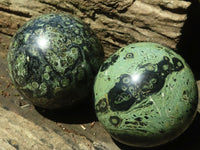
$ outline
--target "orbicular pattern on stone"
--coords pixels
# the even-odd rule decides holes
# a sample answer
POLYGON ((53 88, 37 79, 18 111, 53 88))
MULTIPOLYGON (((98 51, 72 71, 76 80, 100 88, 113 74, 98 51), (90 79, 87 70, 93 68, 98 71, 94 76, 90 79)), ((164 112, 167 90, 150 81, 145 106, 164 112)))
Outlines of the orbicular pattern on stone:
POLYGON ((133 104, 137 104, 143 101, 146 97, 150 95, 158 92, 162 88, 163 88, 167 75, 175 71, 180 71, 184 67, 182 62, 176 58, 172 58, 173 62, 174 63, 170 63, 169 58, 165 56, 162 61, 157 64, 150 64, 150 63, 139 66, 142 69, 144 69, 144 73, 140 74, 141 78, 142 81, 140 83, 136 83, 132 82, 132 78, 133 78, 131 75, 125 74, 120 75, 120 80, 115 85, 108 93, 108 98, 110 106, 111 111, 127 111, 133 104), (154 70, 151 69, 154 68, 154 70))
POLYGON ((91 89, 94 77, 96 74, 103 60, 104 53, 100 42, 93 32, 85 23, 73 16, 66 14, 46 14, 48 15, 43 15, 26 23, 16 34, 13 38, 8 56, 10 75, 15 85, 21 93, 35 104, 42 107, 59 107, 63 105, 70 105, 77 101, 84 98, 88 93, 85 89, 91 89))
POLYGON ((150 147, 164 144, 174 139, 186 130, 193 120, 196 114, 198 101, 197 86, 193 74, 188 65, 180 55, 169 49, 159 44, 147 42, 143 42, 141 43, 131 44, 120 49, 103 63, 97 75, 94 86, 95 102, 95 109, 97 117, 105 129, 117 140, 125 144, 137 147, 150 147))

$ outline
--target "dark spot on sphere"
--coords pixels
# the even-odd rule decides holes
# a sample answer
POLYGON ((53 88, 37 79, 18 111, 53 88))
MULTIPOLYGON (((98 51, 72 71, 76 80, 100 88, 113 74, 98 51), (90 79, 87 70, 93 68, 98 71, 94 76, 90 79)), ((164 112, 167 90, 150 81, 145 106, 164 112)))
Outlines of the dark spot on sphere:
POLYGON ((101 67, 101 70, 100 71, 102 72, 109 68, 110 64, 109 62, 105 62, 101 67))
POLYGON ((122 48, 121 47, 120 52, 123 52, 124 50, 124 48, 122 48))
POLYGON ((142 118, 140 117, 134 119, 137 121, 142 121, 142 118))
POLYGON ((139 123, 135 122, 126 121, 125 123, 126 125, 131 124, 137 126, 138 124, 139 123))
POLYGON ((101 99, 97 104, 96 107, 96 112, 104 113, 107 112, 108 108, 108 104, 107 103, 106 98, 101 99))
MULTIPOLYGON (((120 81, 116 83, 114 87, 108 92, 108 97, 110 108, 113 111, 127 111, 133 104, 137 104, 142 102, 147 96, 157 92, 163 87, 164 83, 164 78, 159 78, 158 74, 151 71, 147 71, 144 75, 143 81, 142 79, 140 83, 137 83, 133 82, 131 76, 127 74, 122 74, 120 77, 120 81), (153 82, 152 79, 156 79, 157 82, 153 82)), ((148 106, 152 104, 153 103, 145 103, 146 106, 148 106)), ((143 76, 143 74, 140 75, 143 76)))
POLYGON ((125 57, 123 58, 126 59, 130 59, 134 58, 134 54, 132 53, 127 53, 125 57))
POLYGON ((111 58, 111 63, 114 64, 117 60, 119 57, 119 55, 113 55, 111 58))
MULTIPOLYGON (((144 72, 139 75, 143 78, 142 79, 139 83, 134 82, 132 79, 131 75, 127 74, 123 74, 118 78, 120 78, 119 82, 116 82, 114 87, 108 92, 108 99, 111 111, 127 111, 133 104, 137 104, 140 103, 148 97, 148 96, 158 92, 162 89, 165 83, 165 80, 167 76, 173 72, 178 71, 180 71, 184 66, 182 62, 178 59, 174 57, 175 58, 172 58, 173 63, 171 63, 169 57, 165 56, 164 56, 162 61, 156 64, 145 64, 139 68, 144 69, 144 72), (152 69, 151 69, 151 66, 157 66, 158 70, 152 69)), ((147 106, 151 105, 151 103, 145 103, 146 107, 147 106)))
POLYGON ((186 93, 186 91, 183 91, 183 95, 187 94, 186 93))
POLYGON ((172 60, 174 64, 174 69, 175 71, 179 71, 183 69, 184 67, 183 62, 177 58, 175 57, 173 57, 172 60))
POLYGON ((158 46, 160 45, 156 46, 158 49, 166 49, 162 46, 158 46))
POLYGON ((108 61, 107 59, 108 62, 105 62, 101 67, 100 71, 102 72, 106 70, 112 65, 116 62, 119 57, 120 56, 115 54, 112 56, 111 57, 108 61))
POLYGON ((134 97, 131 94, 128 89, 129 81, 131 81, 131 76, 127 75, 128 74, 124 74, 120 76, 120 80, 119 82, 115 84, 114 88, 113 88, 109 91, 108 96, 110 107, 112 111, 124 111, 128 110, 135 101, 134 97), (127 87, 128 88, 123 88, 123 87, 127 87))
POLYGON ((170 59, 166 56, 163 56, 163 61, 165 61, 169 62, 170 59))
POLYGON ((109 119, 110 123, 116 127, 121 124, 122 120, 122 119, 116 116, 111 116, 109 119))

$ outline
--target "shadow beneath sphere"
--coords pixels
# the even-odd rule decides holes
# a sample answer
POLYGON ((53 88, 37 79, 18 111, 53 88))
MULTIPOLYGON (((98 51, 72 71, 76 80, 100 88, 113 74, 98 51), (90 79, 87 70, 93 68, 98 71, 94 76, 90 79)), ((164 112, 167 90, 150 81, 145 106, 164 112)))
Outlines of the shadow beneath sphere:
POLYGON ((200 78, 200 69, 199 65, 200 51, 200 37, 199 39, 200 33, 200 3, 197 2, 199 1, 192 0, 194 1, 188 9, 187 15, 187 19, 182 29, 181 34, 180 40, 178 44, 177 45, 178 52, 186 61, 190 66, 194 74, 196 79, 199 80, 200 78))
POLYGON ((50 110, 38 107, 35 107, 38 112, 45 117, 53 121, 62 123, 75 124, 80 124, 89 123, 95 121, 97 121, 97 117, 96 117, 94 108, 94 104, 91 99, 90 101, 84 102, 81 103, 75 106, 70 108, 58 109, 54 110, 50 110))
POLYGON ((200 148, 200 139, 199 141, 200 133, 200 114, 198 113, 190 127, 181 135, 179 137, 172 141, 164 145, 156 147, 148 148, 137 148, 129 146, 122 144, 117 141, 113 139, 113 140, 118 147, 122 150, 180 150, 199 150, 200 148))

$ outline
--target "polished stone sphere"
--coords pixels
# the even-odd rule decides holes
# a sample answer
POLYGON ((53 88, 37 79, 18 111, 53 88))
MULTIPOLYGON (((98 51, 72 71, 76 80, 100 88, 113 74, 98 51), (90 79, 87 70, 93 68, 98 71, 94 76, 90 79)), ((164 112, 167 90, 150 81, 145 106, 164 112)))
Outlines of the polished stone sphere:
POLYGON ((68 14, 46 14, 31 20, 21 27, 14 36, 11 42, 8 54, 8 63, 10 76, 15 86, 21 94, 35 105, 43 108, 52 109, 71 106, 75 105, 81 101, 87 100, 88 95, 92 94, 92 88, 94 83, 94 79, 103 60, 104 55, 101 43, 91 29, 87 25, 77 18, 68 14))
POLYGON ((136 147, 152 147, 167 143, 177 137, 187 129, 195 117, 197 110, 198 99, 197 86, 192 72, 182 57, 173 51, 159 44, 147 42, 140 42, 142 43, 131 44, 120 49, 105 61, 98 72, 94 87, 96 115, 103 126, 112 136, 115 139, 121 143, 136 147))

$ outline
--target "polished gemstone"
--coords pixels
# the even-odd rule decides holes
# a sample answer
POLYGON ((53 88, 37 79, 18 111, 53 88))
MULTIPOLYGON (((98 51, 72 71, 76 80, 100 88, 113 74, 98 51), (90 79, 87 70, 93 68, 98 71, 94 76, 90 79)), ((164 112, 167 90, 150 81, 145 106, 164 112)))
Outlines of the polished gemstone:
POLYGON ((101 44, 94 32, 84 23, 80 19, 68 14, 45 14, 29 21, 25 25, 20 28, 12 40, 8 54, 8 63, 10 76, 14 84, 21 94, 35 105, 45 108, 51 109, 72 106, 81 101, 86 100, 91 93, 95 76, 103 60, 104 54, 101 44))
POLYGON ((173 51, 159 44, 147 42, 140 42, 142 43, 131 44, 120 49, 105 61, 100 68, 94 85, 95 103, 95 108, 98 119, 109 133, 117 140, 125 144, 137 147, 150 147, 164 144, 174 139, 186 130, 193 120, 196 114, 198 100, 197 91, 197 85, 191 70, 182 57, 173 51))

